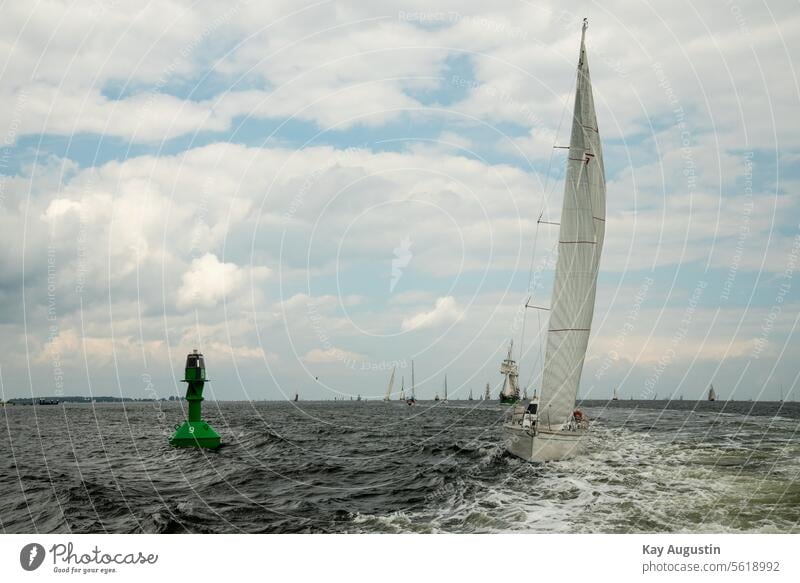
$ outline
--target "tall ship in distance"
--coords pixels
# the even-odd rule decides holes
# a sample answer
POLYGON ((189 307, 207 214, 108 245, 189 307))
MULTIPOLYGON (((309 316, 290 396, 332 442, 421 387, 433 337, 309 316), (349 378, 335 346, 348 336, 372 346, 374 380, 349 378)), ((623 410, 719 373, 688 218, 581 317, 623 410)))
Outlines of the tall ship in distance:
POLYGON ((506 377, 500 395, 500 404, 516 404, 520 399, 520 394, 518 380, 518 364, 512 359, 513 345, 513 340, 509 344, 507 358, 502 362, 500 372, 506 377))
POLYGON ((594 312, 597 278, 605 231, 606 193, 603 157, 594 104, 585 44, 588 19, 584 19, 581 34, 572 124, 569 144, 561 216, 558 225, 557 256, 547 331, 545 353, 539 397, 517 405, 503 426, 506 451, 527 461, 538 462, 568 458, 578 454, 588 430, 588 423, 583 413, 575 408, 594 312))

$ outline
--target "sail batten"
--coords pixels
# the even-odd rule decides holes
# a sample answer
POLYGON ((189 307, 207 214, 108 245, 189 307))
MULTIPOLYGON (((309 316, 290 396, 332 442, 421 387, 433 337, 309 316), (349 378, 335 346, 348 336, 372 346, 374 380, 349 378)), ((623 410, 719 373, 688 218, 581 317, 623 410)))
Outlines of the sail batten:
POLYGON ((604 240, 606 195, 603 157, 594 105, 585 44, 586 25, 584 23, 579 56, 574 107, 561 218, 559 226, 558 253, 548 329, 540 403, 543 418, 552 429, 558 429, 570 420, 578 391, 593 317, 598 269, 604 240))

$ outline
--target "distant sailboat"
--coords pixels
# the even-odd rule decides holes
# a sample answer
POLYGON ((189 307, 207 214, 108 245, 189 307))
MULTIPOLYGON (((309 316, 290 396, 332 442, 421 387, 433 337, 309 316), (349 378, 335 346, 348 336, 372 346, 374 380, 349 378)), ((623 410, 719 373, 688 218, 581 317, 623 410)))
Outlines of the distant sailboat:
POLYGON ((473 399, 473 393, 471 388, 470 391, 468 399, 470 401, 474 400, 473 399))
POLYGON ((617 401, 618 400, 617 389, 618 388, 614 387, 613 392, 612 399, 613 401, 617 401))
POLYGON ((392 372, 386 392, 384 397, 384 401, 386 402, 390 401, 392 391, 395 378, 396 368, 395 366, 392 371, 392 372))
POLYGON ((447 377, 445 374, 444 383, 444 398, 443 402, 446 403, 448 402, 448 392, 447 381, 447 377))
POLYGON ((401 376, 401 388, 399 396, 399 400, 401 401, 405 401, 406 400, 404 388, 404 376, 401 376))
POLYGON ((717 396, 713 386, 713 384, 711 384, 709 390, 707 400, 711 402, 716 401, 717 396))
POLYGON ((294 402, 298 402, 299 400, 299 393, 296 393, 294 398, 293 400, 294 402))
POLYGON ((358 394, 357 397, 356 401, 357 399, 357 401, 361 401, 362 399, 360 394, 358 394))
POLYGON ((568 458, 579 453, 582 441, 588 430, 588 423, 582 412, 575 407, 594 312, 597 279, 605 231, 606 188, 602 149, 599 135, 585 46, 587 19, 583 19, 573 117, 559 230, 557 259, 551 304, 540 398, 516 407, 509 422, 505 423, 506 450, 527 461, 538 462, 568 458))
POLYGON ((415 381, 414 366, 414 362, 412 359, 411 366, 411 398, 406 400, 407 405, 412 406, 416 405, 415 390, 415 381))
POLYGON ((507 358, 502 362, 500 371, 505 377, 504 384, 500 394, 500 402, 503 404, 515 404, 520 398, 520 393, 518 385, 518 367, 516 363, 512 358, 513 344, 513 340, 510 341, 507 358))
POLYGON ((484 399, 485 401, 489 401, 491 397, 490 394, 490 385, 487 381, 486 385, 484 399))

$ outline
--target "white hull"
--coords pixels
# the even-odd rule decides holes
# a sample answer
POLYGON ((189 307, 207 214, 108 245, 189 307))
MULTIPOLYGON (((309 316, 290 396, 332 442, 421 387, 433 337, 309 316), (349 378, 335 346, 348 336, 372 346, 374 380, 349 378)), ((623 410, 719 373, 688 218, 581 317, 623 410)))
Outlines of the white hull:
POLYGON ((582 452, 584 439, 587 431, 554 431, 540 430, 536 435, 532 435, 518 425, 512 424, 504 424, 505 446, 508 452, 529 462, 540 462, 560 460, 576 456, 582 452))

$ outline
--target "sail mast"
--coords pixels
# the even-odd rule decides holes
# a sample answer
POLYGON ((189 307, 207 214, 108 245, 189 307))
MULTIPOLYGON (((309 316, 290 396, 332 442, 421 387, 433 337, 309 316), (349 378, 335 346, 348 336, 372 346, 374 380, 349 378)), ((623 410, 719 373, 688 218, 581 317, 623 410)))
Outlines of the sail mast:
POLYGON ((587 19, 584 19, 580 46, 573 117, 559 231, 558 253, 548 329, 541 395, 542 418, 554 429, 558 429, 570 420, 579 387, 594 310, 598 270, 604 238, 606 197, 603 157, 593 99, 591 82, 585 46, 587 19))
POLYGON ((415 385, 414 366, 414 362, 412 359, 411 364, 411 399, 415 401, 415 385))
POLYGON ((448 398, 447 381, 447 377, 445 374, 444 385, 444 399, 446 402, 448 398))

